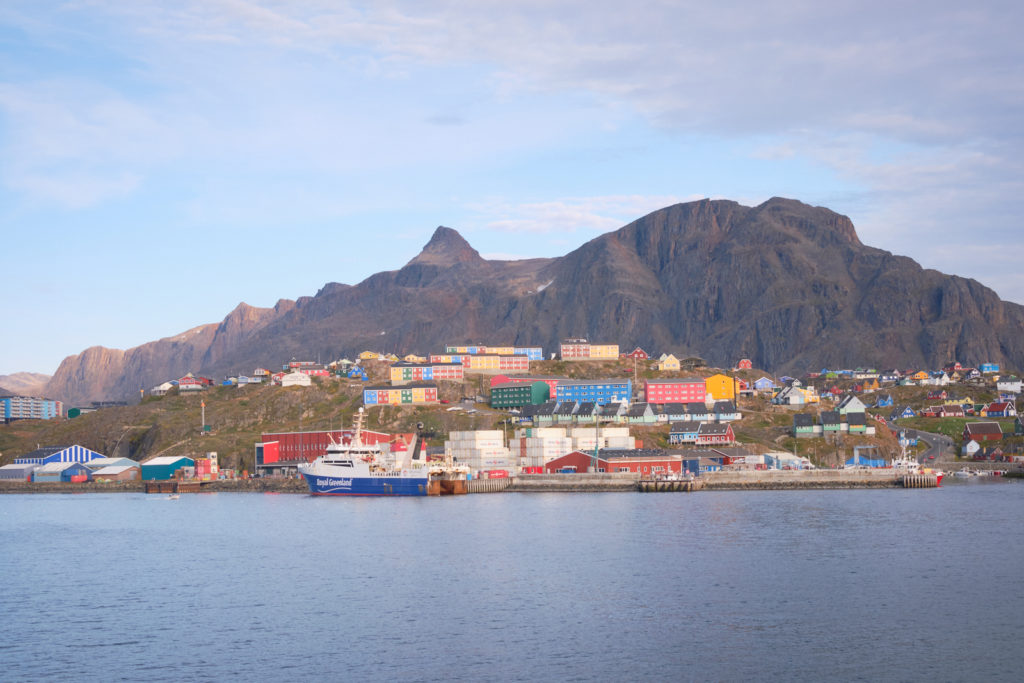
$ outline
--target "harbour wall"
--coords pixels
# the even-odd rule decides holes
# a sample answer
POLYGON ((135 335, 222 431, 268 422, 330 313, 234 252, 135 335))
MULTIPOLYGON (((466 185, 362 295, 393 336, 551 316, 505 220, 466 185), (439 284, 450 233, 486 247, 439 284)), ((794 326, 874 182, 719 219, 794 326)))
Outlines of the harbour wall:
POLYGON ((594 474, 578 473, 566 474, 542 474, 520 475, 513 478, 511 486, 506 490, 512 492, 540 492, 637 491, 640 475, 636 473, 602 473, 594 474))
POLYGON ((887 488, 897 487, 901 485, 901 478, 890 469, 834 470, 821 470, 782 470, 724 471, 707 473, 701 476, 706 490, 740 490, 747 489, 770 490, 799 489, 887 488))

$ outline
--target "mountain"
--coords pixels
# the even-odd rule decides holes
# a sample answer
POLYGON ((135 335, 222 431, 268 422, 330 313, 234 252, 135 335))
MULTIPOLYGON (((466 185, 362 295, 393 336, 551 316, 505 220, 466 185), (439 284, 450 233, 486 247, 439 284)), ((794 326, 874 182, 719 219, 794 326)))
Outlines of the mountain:
POLYGON ((95 347, 65 360, 47 386, 48 394, 74 401, 125 397, 191 370, 216 377, 277 365, 290 358, 336 358, 366 349, 425 353, 441 350, 445 344, 471 342, 541 346, 551 353, 565 337, 588 337, 593 341, 703 357, 713 365, 728 366, 743 356, 775 372, 800 372, 825 366, 935 367, 955 359, 971 365, 986 361, 1024 368, 1024 306, 1006 302, 978 282, 921 268, 914 260, 861 244, 849 218, 793 200, 774 198, 757 207, 706 200, 670 206, 592 240, 563 257, 514 261, 484 260, 456 230, 439 226, 421 253, 399 270, 378 273, 353 286, 330 282, 315 295, 261 309, 241 304, 222 321, 125 351, 95 347))
POLYGON ((9 375, 0 375, 0 394, 6 393, 21 395, 39 395, 43 392, 51 376, 39 373, 25 372, 20 372, 9 375))

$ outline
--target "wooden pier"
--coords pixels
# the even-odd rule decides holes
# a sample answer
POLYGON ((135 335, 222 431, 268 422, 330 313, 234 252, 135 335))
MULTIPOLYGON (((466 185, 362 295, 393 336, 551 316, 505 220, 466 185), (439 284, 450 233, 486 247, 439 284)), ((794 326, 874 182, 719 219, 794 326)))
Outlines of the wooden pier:
POLYGON ((685 479, 683 480, 640 480, 637 485, 640 492, 691 492, 699 490, 703 488, 704 482, 698 479, 685 479))
POLYGON ((908 474, 903 476, 901 480, 901 485, 905 488, 934 488, 938 486, 938 477, 934 474, 925 474, 908 474))
POLYGON ((201 481, 157 480, 143 481, 145 493, 169 493, 173 494, 182 493, 196 493, 200 491, 201 487, 201 481))

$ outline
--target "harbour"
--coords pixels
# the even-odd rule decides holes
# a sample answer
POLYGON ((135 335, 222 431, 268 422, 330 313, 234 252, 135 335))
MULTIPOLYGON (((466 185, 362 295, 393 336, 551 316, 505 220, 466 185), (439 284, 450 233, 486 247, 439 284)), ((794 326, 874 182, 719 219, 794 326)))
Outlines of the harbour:
POLYGON ((1024 554, 1014 526, 1024 512, 1019 481, 1000 485, 952 484, 930 492, 894 489, 701 491, 698 495, 544 494, 338 499, 311 496, 221 493, 180 496, 129 494, 0 496, 1 609, 8 629, 30 636, 0 649, 6 677, 19 681, 71 676, 77 680, 336 679, 340 676, 337 631, 380 646, 344 648, 344 677, 362 680, 640 680, 1016 680, 1020 668, 1010 656, 1024 620, 1024 604, 1014 587, 1024 554), (66 581, 45 580, 46 573, 69 566, 89 577, 90 590, 69 592, 66 581), (425 637, 450 647, 407 647, 425 637))

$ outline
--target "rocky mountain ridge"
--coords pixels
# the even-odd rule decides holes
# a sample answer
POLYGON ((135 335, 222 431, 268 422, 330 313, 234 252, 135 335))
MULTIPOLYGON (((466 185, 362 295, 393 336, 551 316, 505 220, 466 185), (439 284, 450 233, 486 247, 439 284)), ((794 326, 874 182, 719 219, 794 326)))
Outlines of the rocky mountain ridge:
POLYGON ((584 336, 593 341, 703 357, 715 365, 729 366, 742 356, 776 372, 800 372, 825 366, 935 367, 953 359, 970 364, 988 361, 1024 368, 1024 307, 1005 301, 976 281, 923 269, 911 259, 863 245, 848 217, 792 200, 774 198, 755 208, 724 200, 704 200, 667 207, 594 239, 562 257, 508 261, 485 260, 454 229, 439 227, 421 253, 398 270, 376 273, 357 285, 327 284, 316 295, 262 309, 241 304, 222 321, 124 351, 94 347, 65 360, 47 386, 47 393, 71 401, 124 398, 190 370, 216 377, 277 365, 292 357, 335 358, 368 349, 420 354, 441 350, 445 344, 470 342, 540 346, 552 353, 562 338, 584 336))

